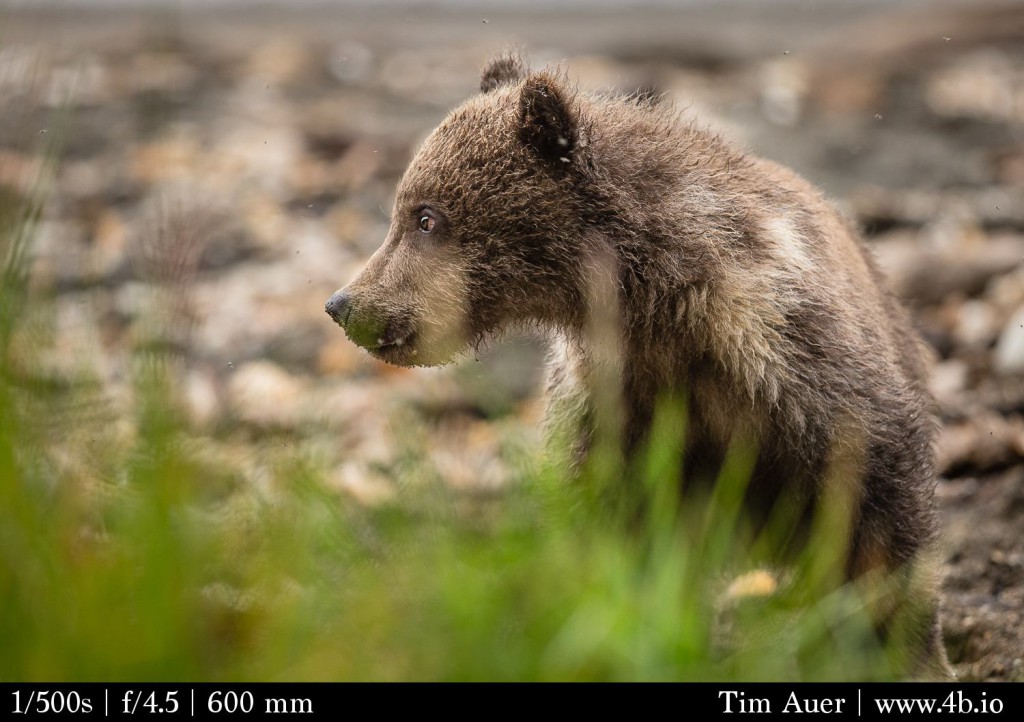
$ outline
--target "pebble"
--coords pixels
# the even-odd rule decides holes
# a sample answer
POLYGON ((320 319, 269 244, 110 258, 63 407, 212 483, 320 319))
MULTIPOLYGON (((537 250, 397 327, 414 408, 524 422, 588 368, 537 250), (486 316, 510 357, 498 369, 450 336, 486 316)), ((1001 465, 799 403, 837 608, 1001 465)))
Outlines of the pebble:
POLYGON ((969 368, 967 363, 959 359, 952 359, 936 364, 933 369, 930 384, 933 393, 941 403, 951 403, 957 400, 960 393, 964 391, 967 385, 969 368))
POLYGON ((1000 374, 1024 374, 1024 304, 1010 317, 999 336, 994 353, 994 367, 1000 374))
POLYGON ((397 492, 393 485, 378 475, 373 474, 365 464, 357 461, 350 461, 341 464, 329 477, 327 485, 347 494, 361 504, 370 507, 377 507, 394 499, 397 492))
POLYGON ((222 410, 222 404, 218 391, 216 378, 210 371, 194 369, 187 374, 184 386, 184 399, 187 413, 192 424, 200 428, 208 428, 218 419, 222 410))
POLYGON ((305 382, 288 373, 277 365, 268 361, 256 361, 237 366, 228 383, 228 404, 241 422, 268 429, 294 429, 301 419, 301 409, 307 387, 305 382))

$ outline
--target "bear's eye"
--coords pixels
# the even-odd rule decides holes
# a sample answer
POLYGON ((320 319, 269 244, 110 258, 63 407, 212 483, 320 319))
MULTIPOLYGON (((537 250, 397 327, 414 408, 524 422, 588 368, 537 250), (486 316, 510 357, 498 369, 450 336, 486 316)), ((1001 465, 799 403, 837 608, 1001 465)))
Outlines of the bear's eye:
POLYGON ((419 229, 425 233, 430 233, 434 228, 436 224, 436 220, 432 216, 424 214, 419 219, 419 229))

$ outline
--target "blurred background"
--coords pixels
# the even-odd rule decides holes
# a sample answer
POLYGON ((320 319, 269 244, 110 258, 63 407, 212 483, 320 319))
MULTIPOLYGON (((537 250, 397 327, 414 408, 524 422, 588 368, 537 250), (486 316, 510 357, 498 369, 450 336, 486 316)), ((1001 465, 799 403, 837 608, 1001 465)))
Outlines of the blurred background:
MULTIPOLYGON (((377 363, 350 343, 322 310, 326 298, 350 279, 385 236, 395 185, 417 144, 455 104, 475 92, 480 69, 490 55, 514 45, 524 50, 534 67, 558 63, 586 90, 663 93, 679 107, 741 146, 791 166, 822 187, 860 226, 935 354, 934 388, 943 425, 940 453, 947 640, 958 671, 969 679, 1024 679, 1024 127, 1024 3, 992 0, 831 0, 619 2, 164 2, 20 1, 0 4, 0 225, 18 230, 23 207, 38 208, 25 256, 29 304, 19 312, 7 354, 12 376, 53 391, 36 441, 61 483, 113 494, 124 469, 108 461, 143 437, 137 368, 140 351, 157 350, 167 356, 169 394, 206 491, 219 505, 280 492, 282 459, 310 463, 331 504, 379 509, 395 504, 417 484, 405 474, 410 458, 424 459, 452 504, 494 510, 520 475, 516 459, 537 453, 544 343, 533 337, 512 337, 454 367, 402 371, 377 363)), ((58 644, 51 659, 5 668, 6 677, 89 675, 88 668, 63 665, 58 644)), ((113 658, 95 674, 220 674, 206 666, 128 667, 113 658)), ((102 541, 111 533, 105 522, 78 519, 74 528, 102 541)), ((204 586, 204 600, 237 594, 221 581, 204 586)), ((12 586, 33 575, 7 571, 12 586)), ((30 552, 17 563, 33 569, 30 552)))

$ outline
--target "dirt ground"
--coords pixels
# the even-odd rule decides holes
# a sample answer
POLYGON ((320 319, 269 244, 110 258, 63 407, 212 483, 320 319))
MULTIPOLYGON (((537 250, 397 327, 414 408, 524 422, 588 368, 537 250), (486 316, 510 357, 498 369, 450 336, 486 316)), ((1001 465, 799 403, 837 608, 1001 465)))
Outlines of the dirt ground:
POLYGON ((33 262, 34 284, 58 298, 58 341, 50 360, 54 373, 90 367, 115 397, 126 391, 128 355, 152 330, 150 281, 169 260, 189 279, 184 328, 164 328, 185 356, 182 393, 196 427, 217 428, 228 416, 250 426, 322 436, 338 489, 370 504, 397 492, 374 472, 401 451, 380 407, 382 398, 411 403, 437 424, 435 462, 456 489, 498 489, 506 480, 490 419, 528 429, 536 422, 541 344, 516 338, 462 368, 433 372, 389 370, 360 354, 322 313, 324 299, 349 279, 384 236, 393 187, 415 145, 451 106, 475 90, 478 69, 491 52, 516 44, 537 64, 563 63, 583 88, 662 93, 739 144, 796 168, 827 191, 860 223, 937 357, 933 383, 942 422, 938 499, 943 519, 945 627, 951 658, 964 680, 1024 679, 1024 3, 971 2, 718 4, 681 10, 582 11, 536 14, 458 9, 195 11, 170 10, 10 11, 0 20, 0 194, 16 193, 39 169, 43 151, 57 142, 61 151, 33 262), (186 238, 170 260, 161 240, 186 238))

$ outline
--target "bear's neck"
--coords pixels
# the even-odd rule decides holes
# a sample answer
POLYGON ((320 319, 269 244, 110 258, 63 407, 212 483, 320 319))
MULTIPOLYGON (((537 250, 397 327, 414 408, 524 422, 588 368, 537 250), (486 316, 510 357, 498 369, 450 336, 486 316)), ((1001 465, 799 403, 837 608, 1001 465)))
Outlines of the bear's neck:
POLYGON ((751 295, 749 279, 727 264, 709 246, 706 236, 666 238, 628 234, 614 238, 591 232, 585 234, 580 279, 583 312, 549 325, 564 336, 573 348, 582 374, 592 389, 613 382, 629 397, 653 404, 656 395, 682 393, 692 382, 713 383, 741 405, 777 400, 785 371, 780 365, 773 315, 766 310, 765 300, 751 295))

